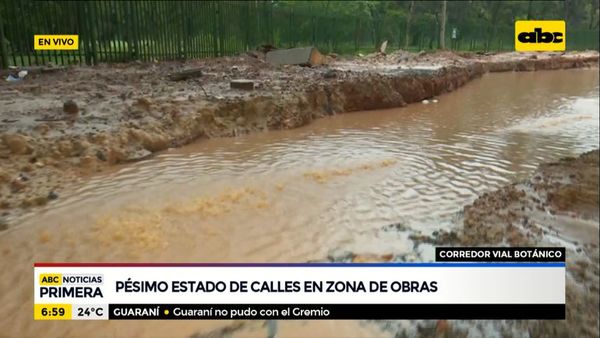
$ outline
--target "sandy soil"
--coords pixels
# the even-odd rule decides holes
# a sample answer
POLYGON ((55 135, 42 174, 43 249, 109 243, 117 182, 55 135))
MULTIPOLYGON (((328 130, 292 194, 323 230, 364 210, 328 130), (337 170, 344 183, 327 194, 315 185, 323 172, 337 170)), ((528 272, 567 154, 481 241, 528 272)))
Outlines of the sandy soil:
POLYGON ((189 143, 200 138, 223 137, 268 130, 293 128, 304 125, 317 118, 345 112, 401 106, 433 97, 456 88, 488 71, 522 71, 597 66, 598 52, 529 54, 507 53, 494 55, 458 54, 447 52, 414 54, 400 51, 389 55, 375 54, 355 59, 330 59, 329 65, 315 67, 273 66, 264 62, 264 56, 256 53, 234 57, 176 62, 101 65, 96 67, 42 68, 31 69, 23 80, 16 82, 1 81, 0 89, 0 229, 8 228, 15 216, 60 197, 63 187, 77 183, 80 178, 119 163, 144 159, 159 151, 189 143), (171 73, 200 67, 203 76, 182 81, 169 80, 171 73), (230 89, 229 80, 248 79, 255 81, 255 90, 230 89))

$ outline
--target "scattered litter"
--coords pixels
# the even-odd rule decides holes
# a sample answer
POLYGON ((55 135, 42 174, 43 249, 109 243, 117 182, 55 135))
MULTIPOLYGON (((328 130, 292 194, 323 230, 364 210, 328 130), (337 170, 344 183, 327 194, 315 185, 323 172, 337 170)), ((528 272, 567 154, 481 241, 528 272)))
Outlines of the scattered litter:
POLYGON ((426 100, 422 100, 422 104, 428 104, 431 102, 429 100, 425 99, 426 100))
POLYGON ((18 72, 16 76, 12 74, 9 74, 6 79, 6 81, 11 82, 17 82, 22 80, 28 75, 28 71, 26 70, 22 70, 18 72))
POLYGON ((379 51, 381 54, 385 54, 388 42, 387 40, 383 42, 380 46, 379 51))

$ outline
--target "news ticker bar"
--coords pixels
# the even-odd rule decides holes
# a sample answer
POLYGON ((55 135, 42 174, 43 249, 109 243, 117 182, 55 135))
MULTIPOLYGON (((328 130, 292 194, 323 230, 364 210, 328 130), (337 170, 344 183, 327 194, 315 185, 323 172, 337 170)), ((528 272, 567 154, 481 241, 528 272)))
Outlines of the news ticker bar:
POLYGON ((566 266, 564 262, 421 262, 389 262, 385 263, 35 263, 34 268, 34 319, 41 320, 182 319, 473 319, 564 319, 566 266))
POLYGON ((435 247, 435 260, 438 262, 565 262, 566 256, 566 251, 564 247, 435 247))
POLYGON ((383 320, 412 319, 507 320, 556 320, 565 319, 565 304, 122 304, 86 305, 58 304, 36 304, 34 316, 36 320, 230 320, 234 319, 241 320, 383 320))

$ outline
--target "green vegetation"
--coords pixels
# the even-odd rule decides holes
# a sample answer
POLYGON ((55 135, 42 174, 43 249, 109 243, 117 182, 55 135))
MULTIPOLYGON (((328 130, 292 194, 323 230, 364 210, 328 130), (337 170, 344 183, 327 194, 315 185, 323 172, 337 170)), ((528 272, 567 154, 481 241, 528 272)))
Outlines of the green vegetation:
POLYGON ((514 21, 520 19, 563 19, 567 21, 567 48, 571 50, 598 49, 599 0, 525 1, 147 1, 48 1, 16 0, 0 2, 0 51, 2 66, 42 64, 49 62, 60 64, 79 63, 120 62, 134 60, 166 60, 231 55, 254 49, 261 44, 271 44, 281 48, 313 44, 326 53, 333 52, 344 54, 373 51, 384 41, 388 41, 388 49, 424 50, 442 48, 475 51, 513 50, 514 41, 514 21), (80 47, 79 51, 33 51, 33 34, 80 34, 80 47), (456 39, 451 38, 456 31, 456 39))

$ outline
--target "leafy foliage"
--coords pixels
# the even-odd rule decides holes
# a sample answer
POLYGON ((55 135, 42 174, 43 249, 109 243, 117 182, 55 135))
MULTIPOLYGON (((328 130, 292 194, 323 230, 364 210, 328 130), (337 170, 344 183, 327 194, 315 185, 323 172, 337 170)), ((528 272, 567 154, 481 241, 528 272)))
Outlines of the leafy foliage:
POLYGON ((514 38, 514 21, 520 19, 565 19, 567 23, 567 49, 598 49, 599 0, 538 1, 534 0, 508 1, 299 1, 292 0, 249 1, 166 1, 140 0, 46 1, 20 0, 16 1, 0 1, 0 53, 3 68, 10 64, 43 64, 50 60, 57 63, 91 63, 115 61, 193 58, 237 54, 257 47, 262 44, 271 44, 281 47, 313 45, 325 52, 349 53, 372 52, 384 41, 388 41, 388 49, 403 48, 415 50, 434 49, 440 47, 440 32, 445 32, 444 43, 451 48, 463 50, 512 50, 514 38), (33 51, 33 34, 79 34, 81 46, 77 52, 49 52, 33 51), (446 20, 442 20, 442 3, 447 5, 446 20), (444 21, 446 30, 440 27, 444 21))

